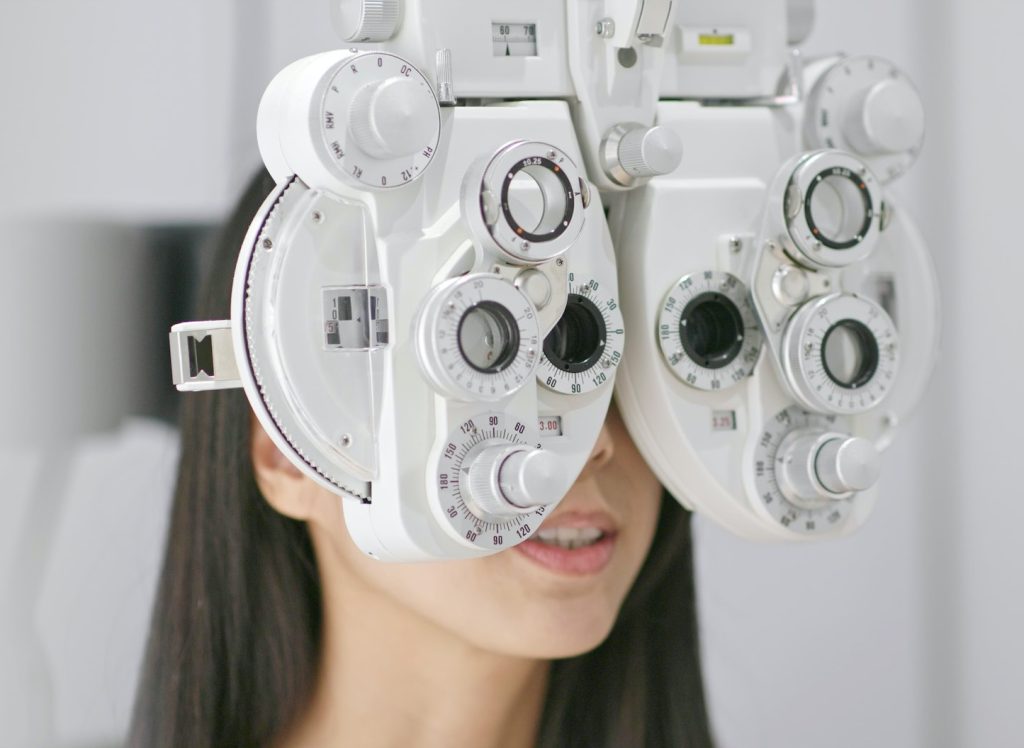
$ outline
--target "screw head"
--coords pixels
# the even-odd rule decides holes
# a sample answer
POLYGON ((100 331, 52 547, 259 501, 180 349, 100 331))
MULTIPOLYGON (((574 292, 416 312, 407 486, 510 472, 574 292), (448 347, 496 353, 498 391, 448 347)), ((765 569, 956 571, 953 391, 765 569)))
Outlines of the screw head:
POLYGON ((615 24, 613 19, 609 18, 600 19, 596 24, 595 29, 597 36, 606 39, 613 37, 615 32, 615 24))

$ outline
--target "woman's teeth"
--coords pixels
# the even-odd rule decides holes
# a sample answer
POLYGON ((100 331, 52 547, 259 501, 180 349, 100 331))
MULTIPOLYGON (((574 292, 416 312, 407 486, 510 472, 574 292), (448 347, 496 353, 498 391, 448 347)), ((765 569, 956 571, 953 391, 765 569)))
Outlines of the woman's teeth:
POLYGON ((571 550, 592 545, 601 539, 605 534, 597 528, 554 528, 552 529, 540 529, 537 534, 537 539, 542 543, 571 550))

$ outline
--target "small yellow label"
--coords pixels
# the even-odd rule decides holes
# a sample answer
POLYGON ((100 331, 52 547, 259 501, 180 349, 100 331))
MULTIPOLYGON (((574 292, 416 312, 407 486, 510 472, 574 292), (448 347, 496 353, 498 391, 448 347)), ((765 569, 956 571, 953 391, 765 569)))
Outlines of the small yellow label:
POLYGON ((702 45, 731 46, 736 42, 733 34, 715 34, 703 33, 698 35, 698 43, 702 45))

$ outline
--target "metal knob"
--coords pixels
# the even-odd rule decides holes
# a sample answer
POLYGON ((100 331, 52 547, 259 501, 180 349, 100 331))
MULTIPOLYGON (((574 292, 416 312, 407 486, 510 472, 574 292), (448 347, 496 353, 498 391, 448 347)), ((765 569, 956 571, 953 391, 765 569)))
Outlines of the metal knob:
POLYGON ((621 124, 613 127, 606 137, 602 148, 605 170, 611 179, 622 186, 632 186, 637 180, 670 173, 679 166, 682 156, 682 143, 678 135, 672 130, 663 126, 646 127, 638 124, 621 124))
POLYGON ((354 42, 386 41, 393 36, 398 27, 400 12, 399 0, 332 0, 331 6, 333 26, 343 41, 354 42))
POLYGON ((508 516, 532 512, 536 507, 551 504, 559 500, 567 487, 563 469, 557 457, 549 451, 528 448, 521 445, 490 447, 481 452, 473 461, 469 469, 469 485, 470 501, 474 508, 489 516, 508 516))
POLYGON ((435 72, 438 103, 443 107, 449 107, 457 105, 457 99, 454 91, 451 49, 445 48, 437 51, 435 55, 435 72))
POLYGON ((350 113, 349 130, 356 143, 366 154, 378 159, 386 160, 409 155, 419 150, 430 139, 433 125, 436 121, 436 102, 431 92, 412 79, 397 77, 386 80, 369 83, 357 91, 353 99, 350 113))
POLYGON ((815 465, 818 479, 827 490, 835 494, 867 490, 876 483, 880 474, 880 461, 878 452, 870 442, 862 438, 851 437, 845 439, 837 438, 826 442, 819 451, 815 459, 815 465))
POLYGON ((880 462, 878 452, 872 444, 864 439, 843 434, 810 429, 801 429, 788 434, 780 445, 777 474, 780 488, 789 501, 804 508, 815 508, 823 506, 834 500, 849 498, 854 492, 866 490, 877 482, 880 472, 880 462))

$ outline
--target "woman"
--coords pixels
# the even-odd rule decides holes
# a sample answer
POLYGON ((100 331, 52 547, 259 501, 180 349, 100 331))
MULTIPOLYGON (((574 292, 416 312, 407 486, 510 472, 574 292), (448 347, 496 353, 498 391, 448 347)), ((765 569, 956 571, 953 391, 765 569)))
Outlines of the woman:
MULTIPOLYGON (((578 575, 554 570, 543 559, 550 547, 539 541, 483 559, 389 566, 363 556, 347 536, 338 498, 307 479, 282 456, 256 422, 240 390, 193 395, 183 399, 183 447, 164 568, 130 742, 134 747, 272 746, 276 748, 430 746, 479 748, 640 747, 686 748, 711 745, 699 667, 688 514, 662 490, 612 409, 582 475, 542 528, 595 528, 614 536, 613 551, 600 571, 578 575)), ((248 223, 274 183, 263 173, 251 185, 218 242, 201 319, 227 318, 233 265, 248 223)))

